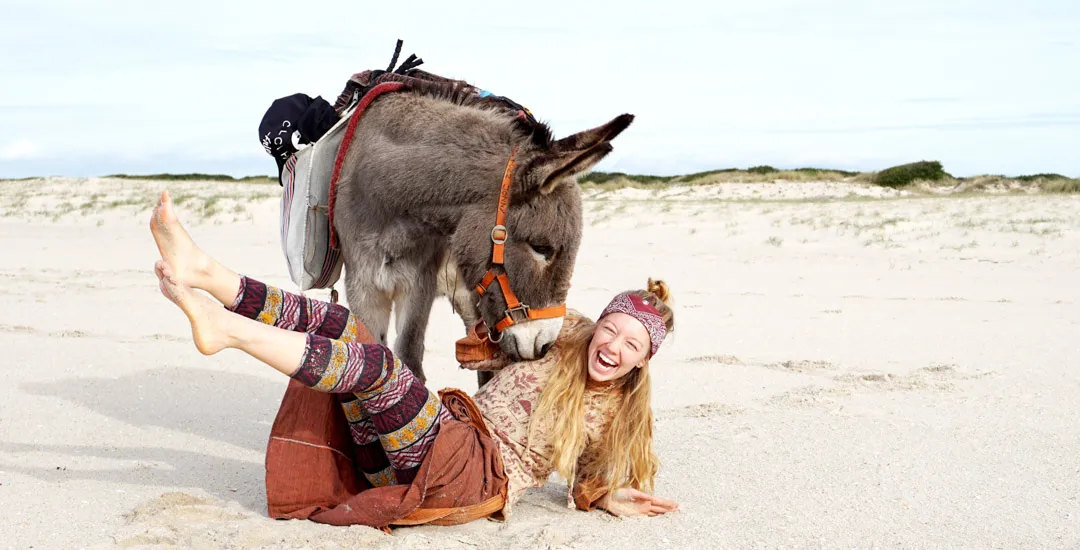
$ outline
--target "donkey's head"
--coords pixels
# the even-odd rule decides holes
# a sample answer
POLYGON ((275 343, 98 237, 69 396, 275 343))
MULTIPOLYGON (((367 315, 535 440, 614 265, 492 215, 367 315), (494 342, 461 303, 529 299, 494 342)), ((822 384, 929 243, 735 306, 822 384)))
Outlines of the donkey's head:
MULTIPOLYGON (((483 201, 465 212, 452 239, 452 252, 462 278, 474 286, 490 271, 495 275, 505 272, 511 292, 521 304, 533 311, 564 305, 582 235, 581 199, 577 179, 612 151, 611 141, 633 122, 633 115, 621 115, 602 126, 574 134, 558 141, 522 140, 516 153, 506 217, 502 266, 492 265, 494 240, 501 240, 502 232, 497 230, 493 239, 497 208, 496 201, 483 201)), ((521 359, 533 359, 543 355, 558 336, 562 323, 562 315, 543 315, 532 320, 524 309, 511 310, 499 281, 493 281, 482 294, 477 296, 479 313, 491 337, 509 356, 521 359), (496 326, 509 317, 513 323, 499 331, 496 326)))

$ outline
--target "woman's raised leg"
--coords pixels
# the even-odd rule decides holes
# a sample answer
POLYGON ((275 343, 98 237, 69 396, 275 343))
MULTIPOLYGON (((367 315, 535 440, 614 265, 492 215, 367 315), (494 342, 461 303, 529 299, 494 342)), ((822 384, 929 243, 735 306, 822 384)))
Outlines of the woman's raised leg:
POLYGON ((179 220, 168 192, 164 190, 153 213, 150 228, 163 259, 169 264, 174 280, 187 287, 204 290, 232 311, 250 319, 292 331, 312 333, 331 338, 351 341, 368 332, 346 307, 294 294, 236 273, 211 257, 198 247, 179 220))
POLYGON ((177 278, 170 264, 164 260, 159 260, 154 267, 163 295, 178 306, 187 317, 191 326, 193 339, 198 350, 205 355, 213 355, 226 348, 240 349, 286 375, 291 376, 297 372, 305 353, 307 342, 305 334, 283 330, 232 314, 180 282, 177 278))
POLYGON ((161 255, 171 268, 173 278, 181 284, 193 288, 204 290, 224 305, 231 305, 236 300, 242 277, 215 260, 198 247, 180 222, 174 210, 168 191, 163 191, 153 212, 149 226, 161 255))
POLYGON ((387 456, 394 475, 399 483, 410 483, 434 441, 440 424, 451 417, 436 393, 428 390, 386 346, 345 341, 307 333, 291 331, 247 319, 217 306, 210 300, 182 284, 175 278, 168 262, 161 260, 155 266, 162 293, 185 313, 191 325, 193 338, 200 352, 210 355, 227 348, 239 349, 285 374, 318 391, 341 394, 353 394, 357 399, 349 401, 370 421, 387 456))
MULTIPOLYGON (((332 304, 290 293, 246 276, 241 276, 214 259, 198 247, 179 219, 168 192, 164 190, 153 212, 150 228, 160 253, 168 263, 174 279, 179 279, 180 284, 206 291, 231 311, 251 320, 296 332, 305 332, 349 342, 370 338, 370 334, 344 306, 332 304), (185 266, 177 270, 176 265, 185 266)), ((397 481, 381 444, 372 420, 354 395, 338 394, 357 447, 355 457, 364 475, 373 486, 389 485, 397 481)), ((257 343, 261 330, 237 328, 240 338, 237 347, 245 346, 256 352, 264 348, 257 343)), ((211 335, 202 334, 199 341, 205 344, 212 342, 211 335)), ((213 347, 204 345, 203 349, 211 351, 213 347)))

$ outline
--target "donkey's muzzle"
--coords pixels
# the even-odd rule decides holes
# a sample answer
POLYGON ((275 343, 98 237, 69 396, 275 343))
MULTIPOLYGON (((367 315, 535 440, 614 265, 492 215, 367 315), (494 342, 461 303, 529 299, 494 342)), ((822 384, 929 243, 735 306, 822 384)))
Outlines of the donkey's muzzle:
POLYGON ((535 319, 512 325, 503 332, 500 342, 503 351, 522 360, 533 360, 544 356, 551 348, 558 336, 563 322, 562 317, 552 319, 535 319))

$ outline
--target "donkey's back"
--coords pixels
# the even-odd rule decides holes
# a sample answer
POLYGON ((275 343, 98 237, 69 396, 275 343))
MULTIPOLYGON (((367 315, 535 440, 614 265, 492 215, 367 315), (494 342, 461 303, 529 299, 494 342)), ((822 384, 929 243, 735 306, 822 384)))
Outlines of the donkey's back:
POLYGON ((604 125, 555 142, 545 125, 454 84, 421 84, 376 98, 365 110, 347 147, 337 187, 334 222, 343 256, 346 297, 351 310, 380 342, 386 344, 391 312, 395 312, 395 353, 423 380, 423 342, 432 304, 441 293, 449 296, 466 327, 480 322, 507 353, 526 360, 541 355, 558 334, 562 317, 535 315, 564 303, 581 236, 580 192, 575 179, 611 151, 610 141, 633 120, 627 114, 604 125), (476 288, 487 272, 504 278, 481 295, 476 288))

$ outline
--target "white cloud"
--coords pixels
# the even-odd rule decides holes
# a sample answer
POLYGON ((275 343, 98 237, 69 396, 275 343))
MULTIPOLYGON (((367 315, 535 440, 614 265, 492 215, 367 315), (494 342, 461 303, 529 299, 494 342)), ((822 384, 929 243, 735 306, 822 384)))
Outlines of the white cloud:
POLYGON ((0 87, 0 116, 8 136, 24 138, 0 148, 0 161, 39 157, 60 161, 133 163, 150 158, 184 158, 195 172, 203 161, 260 162, 255 128, 271 100, 297 91, 332 99, 352 72, 386 65, 397 37, 405 40, 403 56, 415 52, 427 61, 424 69, 467 80, 526 104, 560 136, 602 123, 623 111, 639 115, 601 168, 653 172, 680 172, 757 164, 881 167, 882 163, 918 157, 939 158, 957 172, 1042 171, 1080 172, 1080 145, 1079 71, 1066 71, 1080 51, 1080 2, 1053 0, 1024 5, 1007 1, 867 3, 857 0, 714 2, 671 0, 665 2, 552 0, 532 7, 527 18, 507 18, 504 5, 482 1, 471 11, 425 0, 410 6, 415 19, 393 4, 322 2, 303 8, 311 17, 289 18, 296 4, 285 0, 222 3, 205 0, 159 5, 126 0, 104 0, 92 5, 72 0, 42 0, 14 5, 0 20, 0 51, 20 51, 18 56, 0 56, 0 75, 18 85, 0 87), (1032 118, 1037 113, 1061 113, 1050 123, 1032 118))
POLYGON ((25 160, 41 158, 45 157, 43 147, 37 142, 26 139, 19 139, 0 145, 0 161, 4 161, 25 160))

